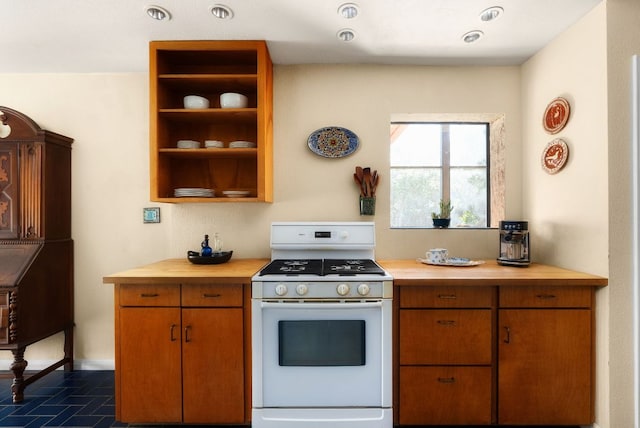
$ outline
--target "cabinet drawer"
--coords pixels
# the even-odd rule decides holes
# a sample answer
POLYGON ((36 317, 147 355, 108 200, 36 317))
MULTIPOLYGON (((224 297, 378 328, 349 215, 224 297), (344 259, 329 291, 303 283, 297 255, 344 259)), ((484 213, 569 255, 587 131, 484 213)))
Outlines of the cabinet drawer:
POLYGON ((243 302, 242 285, 220 284, 184 284, 182 287, 182 306, 189 307, 241 307, 243 302))
POLYGON ((400 367, 399 384, 399 424, 404 425, 462 425, 490 424, 492 409, 491 401, 492 393, 491 367, 400 367))
POLYGON ((119 287, 120 306, 180 306, 180 284, 124 284, 119 287))
POLYGON ((437 287, 425 286, 423 287, 402 287, 400 291, 400 308, 445 308, 468 307, 490 307, 494 305, 495 288, 491 287, 437 287))
POLYGON ((593 289, 590 287, 499 287, 499 303, 500 307, 538 307, 540 308, 573 307, 591 308, 592 304, 592 299, 593 289))
POLYGON ((432 310, 412 310, 402 309, 399 316, 399 332, 400 355, 399 360, 401 365, 427 364, 492 364, 492 311, 488 309, 474 309, 458 310, 454 309, 432 310))

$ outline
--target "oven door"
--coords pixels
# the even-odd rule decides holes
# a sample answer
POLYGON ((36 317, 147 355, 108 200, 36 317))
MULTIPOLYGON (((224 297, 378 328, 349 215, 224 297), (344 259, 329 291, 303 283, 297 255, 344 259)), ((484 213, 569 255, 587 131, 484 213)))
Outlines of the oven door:
POLYGON ((391 407, 391 300, 368 302, 338 303, 287 303, 265 302, 256 299, 252 301, 253 367, 253 408, 292 408, 391 407))

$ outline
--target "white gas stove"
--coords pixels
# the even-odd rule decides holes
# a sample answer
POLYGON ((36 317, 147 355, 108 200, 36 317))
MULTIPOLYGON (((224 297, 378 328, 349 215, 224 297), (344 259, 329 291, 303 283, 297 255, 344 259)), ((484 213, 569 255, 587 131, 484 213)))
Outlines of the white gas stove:
POLYGON ((371 222, 306 222, 302 223, 273 223, 271 229, 272 262, 252 278, 252 428, 389 428, 393 427, 392 406, 392 354, 391 335, 392 277, 374 261, 375 237, 375 224, 371 222))

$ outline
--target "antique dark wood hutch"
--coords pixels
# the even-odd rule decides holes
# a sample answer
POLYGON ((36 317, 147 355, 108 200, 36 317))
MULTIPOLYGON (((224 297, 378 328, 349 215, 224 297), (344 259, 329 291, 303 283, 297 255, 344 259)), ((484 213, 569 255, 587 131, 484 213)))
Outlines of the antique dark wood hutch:
POLYGON ((71 149, 72 139, 40 128, 34 121, 20 112, 0 106, 0 350, 12 351, 14 359, 8 374, 14 378, 12 388, 13 402, 18 403, 24 399, 24 387, 62 365, 66 371, 73 370, 73 243, 71 237, 71 149), (65 334, 64 357, 48 367, 28 376, 24 373, 27 366, 24 355, 27 346, 60 332, 65 334))

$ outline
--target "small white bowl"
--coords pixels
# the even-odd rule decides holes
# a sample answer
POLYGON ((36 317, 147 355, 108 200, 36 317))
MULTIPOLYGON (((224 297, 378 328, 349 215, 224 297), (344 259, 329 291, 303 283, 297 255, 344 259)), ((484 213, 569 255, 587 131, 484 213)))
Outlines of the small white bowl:
POLYGON ((187 149, 191 149, 200 148, 200 142, 193 140, 178 140, 177 143, 177 148, 187 149))
POLYGON ((187 109, 205 109, 209 108, 210 103, 208 99, 197 95, 189 95, 184 97, 183 102, 184 100, 184 107, 187 109))
POLYGON ((224 93, 220 95, 220 102, 221 108, 246 108, 248 105, 248 98, 244 95, 237 93, 224 93))

